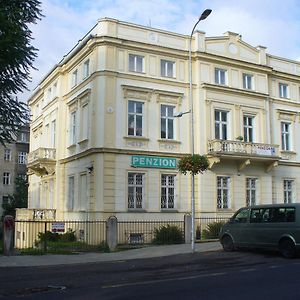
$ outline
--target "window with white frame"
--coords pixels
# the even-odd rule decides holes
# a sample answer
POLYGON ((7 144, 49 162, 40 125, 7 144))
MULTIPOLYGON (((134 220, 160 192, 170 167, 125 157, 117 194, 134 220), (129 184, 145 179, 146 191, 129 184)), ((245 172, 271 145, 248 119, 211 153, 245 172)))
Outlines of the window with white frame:
POLYGON ((72 87, 76 86, 78 83, 78 72, 77 68, 74 72, 73 70, 72 77, 72 87))
POLYGON ((175 175, 166 174, 162 174, 161 177, 161 209, 174 209, 175 205, 174 206, 175 192, 175 175))
POLYGON ((288 85, 283 83, 279 83, 279 94, 280 98, 289 98, 289 94, 288 85))
POLYGON ((3 185, 10 185, 11 183, 11 174, 8 172, 4 172, 3 175, 3 185))
POLYGON ((145 71, 144 68, 144 56, 133 54, 129 54, 129 71, 134 72, 143 73, 145 71))
POLYGON ((133 101, 129 100, 131 101, 128 101, 128 135, 131 136, 142 136, 143 134, 143 107, 144 103, 143 102, 133 101))
POLYGON ((161 139, 174 139, 174 119, 173 114, 174 116, 174 111, 175 107, 170 105, 161 105, 161 139))
POLYGON ((87 174, 85 173, 80 175, 80 180, 79 184, 80 188, 80 194, 79 209, 85 211, 87 208, 88 197, 87 190, 87 174))
POLYGON ((164 77, 175 77, 175 63, 174 61, 164 60, 162 58, 161 63, 161 76, 164 77))
POLYGON ((54 148, 56 147, 56 120, 53 120, 51 123, 51 147, 54 148))
POLYGON ((26 132, 20 132, 18 137, 18 141, 25 143, 29 142, 28 141, 28 133, 26 132))
POLYGON ((253 88, 253 75, 247 74, 244 73, 243 76, 243 88, 246 89, 252 90, 253 88))
POLYGON ((257 199, 256 201, 257 193, 257 178, 246 178, 246 206, 256 205, 257 199))
POLYGON ((27 181, 27 175, 25 174, 18 174, 17 177, 25 181, 27 181))
POLYGON ((75 194, 74 192, 75 184, 75 180, 74 176, 69 176, 68 179, 68 204, 67 206, 69 210, 73 210, 74 208, 74 198, 75 194))
POLYGON ((227 140, 228 134, 228 112, 226 111, 219 110, 215 110, 215 139, 227 140))
POLYGON ((75 111, 73 111, 70 115, 70 144, 72 145, 76 143, 76 137, 77 139, 76 134, 77 134, 76 130, 77 124, 76 125, 77 119, 76 121, 77 115, 76 117, 77 112, 75 111))
POLYGON ((222 176, 217 176, 217 208, 220 209, 228 209, 230 206, 230 177, 222 176))
POLYGON ((6 148, 4 151, 4 160, 7 161, 11 161, 12 157, 11 152, 12 154, 11 149, 6 148))
POLYGON ((284 180, 283 181, 283 185, 284 199, 284 203, 292 203, 293 201, 293 192, 294 180, 286 179, 284 180))
POLYGON ((88 76, 89 78, 90 72, 90 61, 88 58, 83 64, 83 79, 87 78, 88 76))
POLYGON ((88 102, 81 107, 81 119, 80 130, 81 140, 89 139, 88 138, 88 121, 89 123, 88 115, 88 111, 89 109, 88 102))
POLYGON ((291 149, 291 124, 287 122, 281 122, 281 134, 282 150, 286 151, 290 151, 291 149))
POLYGON ((254 116, 248 115, 244 115, 243 117, 243 121, 244 137, 244 141, 247 142, 253 142, 254 138, 254 116))
POLYGON ((18 155, 18 164, 26 164, 27 162, 27 153, 25 152, 19 152, 18 155))
POLYGON ((130 172, 129 174, 128 172, 128 209, 142 209, 143 207, 144 187, 144 176, 146 176, 142 173, 134 173, 130 172))
POLYGON ((215 83, 221 85, 226 85, 227 83, 227 70, 219 68, 215 68, 215 83))

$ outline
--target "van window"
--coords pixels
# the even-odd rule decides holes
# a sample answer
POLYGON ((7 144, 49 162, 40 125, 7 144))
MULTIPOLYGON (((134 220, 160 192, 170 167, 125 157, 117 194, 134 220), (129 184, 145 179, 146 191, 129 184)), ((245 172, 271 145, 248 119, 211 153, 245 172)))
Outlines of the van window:
POLYGON ((233 217, 232 221, 236 223, 246 223, 248 219, 249 211, 249 209, 244 209, 239 212, 233 217))
POLYGON ((287 222, 295 222, 295 208, 293 207, 277 207, 275 208, 256 208, 251 210, 250 221, 251 223, 272 222, 270 223, 287 222))

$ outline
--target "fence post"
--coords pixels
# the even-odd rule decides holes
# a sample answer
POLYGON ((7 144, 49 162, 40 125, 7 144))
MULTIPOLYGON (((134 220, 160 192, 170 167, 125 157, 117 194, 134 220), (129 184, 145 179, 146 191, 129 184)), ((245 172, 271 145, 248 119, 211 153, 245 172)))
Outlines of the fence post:
POLYGON ((9 215, 8 215, 4 217, 3 227, 3 251, 4 255, 8 256, 12 254, 13 253, 14 245, 14 234, 15 224, 13 216, 9 215))
POLYGON ((184 221, 185 237, 185 242, 186 244, 190 244, 191 243, 192 235, 192 219, 191 215, 187 214, 185 215, 184 216, 184 221))
POLYGON ((109 217, 106 223, 106 233, 107 243, 111 251, 114 251, 117 246, 118 242, 118 221, 116 217, 114 216, 110 216, 112 217, 109 217))

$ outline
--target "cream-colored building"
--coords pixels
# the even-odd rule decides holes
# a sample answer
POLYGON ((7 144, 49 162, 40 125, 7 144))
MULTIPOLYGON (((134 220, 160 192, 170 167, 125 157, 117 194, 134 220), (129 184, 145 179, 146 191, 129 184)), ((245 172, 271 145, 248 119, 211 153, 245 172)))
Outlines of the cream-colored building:
MULTIPOLYGON (((18 211, 18 218, 69 220, 84 220, 105 219, 113 214, 121 220, 183 219, 183 215, 191 211, 191 179, 189 175, 181 175, 176 168, 176 160, 182 155, 191 152, 190 113, 178 118, 172 117, 176 113, 190 110, 189 89, 188 54, 189 36, 124 22, 113 19, 104 18, 45 76, 29 100, 32 114, 30 152, 28 160, 29 176, 29 209, 18 211)), ((202 32, 197 31, 193 36, 192 47, 195 153, 209 155, 210 167, 206 174, 195 176, 196 216, 228 216, 241 207, 249 204, 295 202, 300 202, 300 112, 300 63, 267 54, 265 46, 254 47, 244 42, 239 34, 228 32, 219 37, 208 37, 202 32)))

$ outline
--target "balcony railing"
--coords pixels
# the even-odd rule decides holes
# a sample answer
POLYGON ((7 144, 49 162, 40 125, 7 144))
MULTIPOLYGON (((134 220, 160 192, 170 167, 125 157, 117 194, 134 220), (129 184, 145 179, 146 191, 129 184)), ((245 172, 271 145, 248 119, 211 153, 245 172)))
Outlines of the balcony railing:
POLYGON ((253 156, 279 157, 279 147, 278 145, 258 143, 252 143, 239 141, 227 140, 213 140, 208 142, 208 154, 231 154, 253 156))
POLYGON ((38 160, 55 160, 56 158, 56 149, 52 148, 39 148, 33 151, 28 154, 28 162, 29 164, 34 162, 38 160))
POLYGON ((18 208, 20 209, 16 209, 16 219, 19 220, 55 220, 56 216, 56 210, 54 209, 34 209, 22 208, 18 208))

